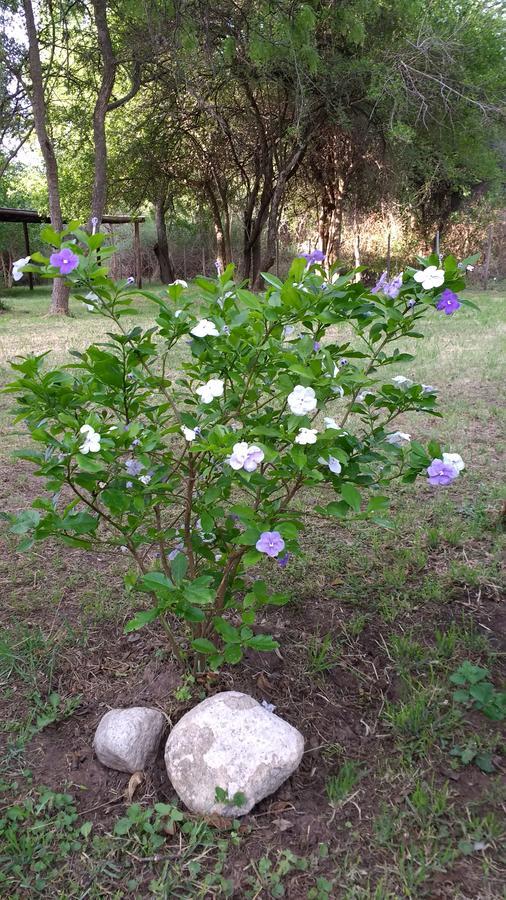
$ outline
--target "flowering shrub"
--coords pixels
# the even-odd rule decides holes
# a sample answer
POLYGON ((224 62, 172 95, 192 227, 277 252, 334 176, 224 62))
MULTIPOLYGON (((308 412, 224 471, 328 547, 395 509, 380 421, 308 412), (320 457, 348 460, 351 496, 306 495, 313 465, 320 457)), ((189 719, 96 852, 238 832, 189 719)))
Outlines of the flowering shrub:
POLYGON ((130 554, 136 568, 125 576, 128 589, 139 593, 139 612, 125 627, 129 631, 159 619, 176 656, 192 654, 212 667, 241 661, 245 648, 268 650, 278 646, 270 636, 254 633, 255 620, 265 606, 286 604, 287 593, 270 593, 262 573, 299 555, 304 505, 323 517, 382 520, 389 501, 383 492, 396 478, 408 483, 424 472, 431 486, 450 484, 464 465, 459 455, 446 453, 434 442, 427 448, 392 426, 399 415, 415 410, 436 416, 436 388, 387 374, 390 364, 409 363, 412 357, 394 346, 401 338, 422 338, 418 328, 423 315, 452 312, 442 296, 465 287, 461 270, 452 256, 439 269, 437 259, 422 260, 427 277, 409 269, 389 283, 384 276, 373 292, 354 280, 354 273, 327 276, 318 257, 295 259, 285 282, 266 273, 266 294, 256 294, 234 283, 232 265, 215 279, 199 277, 191 287, 178 280, 162 296, 109 280, 104 263, 112 249, 102 247, 103 236, 73 229, 58 235, 48 228, 45 235, 57 248, 48 260, 36 254, 30 267, 46 276, 65 276, 93 315, 103 315, 110 323, 107 340, 74 355, 74 363, 48 371, 46 355, 22 357, 12 364, 19 376, 7 389, 17 395, 17 412, 39 447, 17 455, 34 463, 49 492, 12 520, 12 531, 25 535, 22 544, 57 536, 68 545, 89 550, 104 546, 130 554), (149 328, 132 327, 129 320, 139 293, 153 304, 157 319, 149 328), (255 565, 258 579, 246 571, 255 565), (185 351, 179 364, 177 345, 185 351))

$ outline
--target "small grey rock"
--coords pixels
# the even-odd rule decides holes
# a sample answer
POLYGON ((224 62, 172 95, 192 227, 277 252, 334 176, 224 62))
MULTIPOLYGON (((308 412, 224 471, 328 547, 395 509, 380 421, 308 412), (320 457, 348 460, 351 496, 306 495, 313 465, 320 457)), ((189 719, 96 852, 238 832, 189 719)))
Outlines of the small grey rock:
POLYGON ((304 740, 300 732, 282 719, 264 708, 253 697, 234 691, 226 691, 208 698, 184 715, 169 734, 165 751, 165 763, 170 780, 181 801, 193 812, 206 815, 217 814, 236 817, 247 814, 257 802, 275 791, 298 767, 303 754, 304 740), (216 798, 216 787, 226 792, 227 800, 220 803, 216 798), (240 806, 231 802, 238 792, 246 799, 240 806))
POLYGON ((122 709, 112 709, 104 715, 97 728, 93 744, 96 755, 102 764, 113 769, 132 773, 143 770, 156 755, 165 723, 164 715, 158 709, 143 707, 133 707, 122 709))

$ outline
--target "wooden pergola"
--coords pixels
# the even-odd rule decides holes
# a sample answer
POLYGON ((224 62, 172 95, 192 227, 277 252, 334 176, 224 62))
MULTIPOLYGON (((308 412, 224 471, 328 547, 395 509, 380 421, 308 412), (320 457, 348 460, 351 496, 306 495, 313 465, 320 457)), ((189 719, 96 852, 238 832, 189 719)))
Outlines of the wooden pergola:
MULTIPOLYGON (((0 223, 17 223, 23 225, 23 229, 26 255, 30 255, 28 224, 45 224, 50 223, 50 218, 39 214, 36 210, 28 209, 4 208, 0 206, 0 223)), ((137 287, 142 287, 142 270, 141 263, 140 224, 145 221, 145 216, 109 215, 104 215, 101 221, 105 224, 133 224, 133 239, 135 263, 135 275, 137 287)), ((30 290, 33 290, 33 274, 28 272, 30 290)))

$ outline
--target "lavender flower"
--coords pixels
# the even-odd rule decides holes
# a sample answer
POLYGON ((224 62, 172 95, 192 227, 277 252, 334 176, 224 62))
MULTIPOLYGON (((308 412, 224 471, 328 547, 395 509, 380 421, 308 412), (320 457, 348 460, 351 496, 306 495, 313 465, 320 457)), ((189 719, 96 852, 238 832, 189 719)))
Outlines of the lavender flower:
POLYGON ((254 472, 257 468, 264 458, 264 453, 259 447, 254 444, 250 445, 246 442, 241 442, 234 444, 232 454, 228 457, 227 461, 234 470, 238 470, 243 469, 247 472, 254 472))
POLYGON ((416 304, 416 299, 412 298, 407 301, 407 307, 409 308, 413 308, 416 304))
POLYGON ((319 341, 315 341, 313 344, 313 348, 314 352, 318 352, 321 348, 321 342, 319 341))
POLYGON ((429 484, 434 485, 448 485, 459 476, 459 471, 457 467, 449 462, 445 462, 439 458, 435 458, 427 469, 428 479, 429 484))
POLYGON ((278 558, 277 561, 281 568, 285 568, 287 565, 289 561, 291 553, 287 552, 283 555, 283 556, 278 558))
POLYGON ((60 268, 60 274, 65 275, 77 268, 79 264, 79 257, 68 248, 64 248, 56 253, 51 254, 50 259, 50 264, 56 268, 60 268))
POLYGON ((277 556, 285 547, 285 543, 278 531, 271 532, 267 531, 262 533, 256 543, 256 549, 260 552, 265 554, 272 558, 277 556))
POLYGON ((403 273, 401 272, 390 281, 388 279, 386 270, 384 271, 377 282, 375 286, 371 289, 371 293, 376 294, 381 291, 389 298, 394 299, 398 296, 401 286, 402 288, 403 273))
POLYGON ((308 253, 302 253, 301 255, 307 262, 309 267, 310 266, 316 263, 322 263, 325 259, 325 255, 320 249, 315 249, 308 253))
POLYGON ((130 457, 125 464, 125 468, 130 476, 138 476, 144 470, 144 465, 137 460, 130 457))
POLYGON ((442 293, 440 298, 436 306, 437 310, 444 311, 446 315, 451 315, 461 307, 461 303, 459 302, 458 297, 455 293, 448 289, 445 289, 442 293))
POLYGON ((132 276, 130 276, 126 279, 125 286, 129 286, 134 284, 135 282, 135 278, 132 276))

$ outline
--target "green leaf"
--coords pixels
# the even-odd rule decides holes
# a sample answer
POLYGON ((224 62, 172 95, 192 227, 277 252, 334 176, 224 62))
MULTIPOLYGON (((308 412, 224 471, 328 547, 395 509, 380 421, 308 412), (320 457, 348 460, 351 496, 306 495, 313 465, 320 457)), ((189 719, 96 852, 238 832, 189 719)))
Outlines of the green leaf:
POLYGON ((96 474, 102 472, 104 468, 104 463, 101 461, 95 460, 87 455, 85 455, 78 453, 76 457, 76 460, 80 469, 85 472, 92 474, 96 474))
POLYGON ((219 634, 226 643, 236 643, 240 641, 240 635, 239 630, 224 619, 220 617, 215 617, 213 620, 213 626, 218 634, 219 634))
POLYGON ((154 621, 158 617, 159 613, 158 609, 154 608, 149 610, 141 611, 134 616, 124 627, 124 632, 127 633, 134 631, 154 621))
POLYGON ((12 534, 24 534, 36 527, 39 522, 41 517, 39 511, 32 509, 27 509, 12 518, 13 523, 9 529, 12 534))
POLYGON ((188 560, 185 554, 181 553, 178 553, 171 562, 170 566, 172 578, 176 586, 180 586, 188 569, 188 560))
POLYGON ((257 563, 261 560, 262 556, 260 552, 255 549, 250 549, 252 550, 247 551, 242 560, 244 568, 249 568, 257 563))
POLYGON ((316 508, 316 512, 325 515, 340 518, 344 518, 348 515, 350 507, 343 501, 332 501, 324 507, 318 506, 316 508))
POLYGON ((227 663, 232 664, 236 664, 240 662, 243 656, 243 652, 241 646, 238 644, 230 644, 225 647, 224 653, 224 658, 227 663))
POLYGON ((340 491, 344 501, 356 512, 360 512, 361 500, 361 494, 353 484, 349 483, 345 483, 340 486, 340 491))
POLYGON ((41 228, 40 235, 42 241, 55 247, 59 248, 61 244, 61 238, 59 233, 50 225, 46 225, 41 228))
POLYGON ((163 593, 166 591, 175 591, 175 585, 162 572, 154 571, 141 576, 143 577, 139 581, 139 587, 145 590, 157 593, 163 593))
POLYGON ((271 651, 277 649, 279 646, 278 642, 270 635, 255 635, 244 642, 248 647, 260 651, 271 651))
POLYGON ((206 655, 217 653, 217 649, 213 643, 209 640, 204 638, 198 638, 193 640, 191 644, 192 648, 197 652, 206 655))

